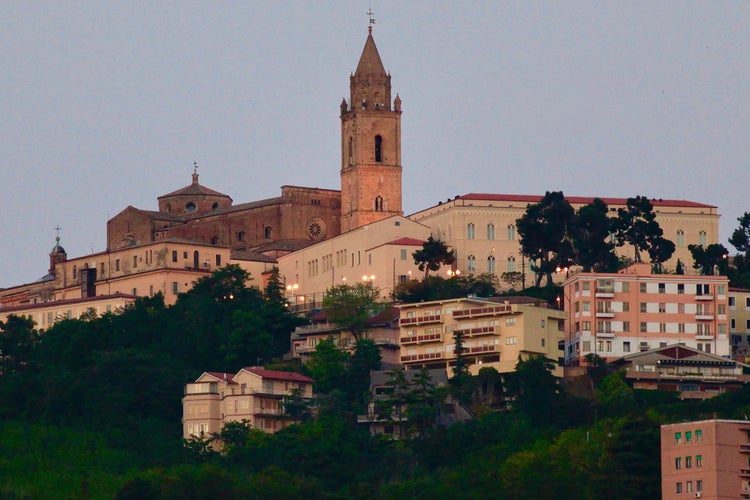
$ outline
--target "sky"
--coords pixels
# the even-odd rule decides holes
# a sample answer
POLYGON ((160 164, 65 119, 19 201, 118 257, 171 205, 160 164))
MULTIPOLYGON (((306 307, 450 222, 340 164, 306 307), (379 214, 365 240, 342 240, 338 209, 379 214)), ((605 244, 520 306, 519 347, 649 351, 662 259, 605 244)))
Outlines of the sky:
POLYGON ((128 206, 156 211, 157 197, 190 184, 194 161, 199 165, 200 184, 231 196, 236 204, 279 196, 282 184, 339 189, 340 149, 340 101, 349 97, 349 75, 355 69, 367 35, 368 9, 375 13, 373 36, 402 104, 403 209, 407 215, 465 193, 543 194, 555 190, 570 196, 647 197, 689 200, 717 206, 721 215, 719 242, 734 251, 727 241, 743 213, 749 211, 750 79, 750 3, 739 1, 408 1, 136 1, 0 1, 0 244, 0 288, 31 282, 46 274, 58 226, 62 245, 70 258, 106 250, 106 221, 128 206))

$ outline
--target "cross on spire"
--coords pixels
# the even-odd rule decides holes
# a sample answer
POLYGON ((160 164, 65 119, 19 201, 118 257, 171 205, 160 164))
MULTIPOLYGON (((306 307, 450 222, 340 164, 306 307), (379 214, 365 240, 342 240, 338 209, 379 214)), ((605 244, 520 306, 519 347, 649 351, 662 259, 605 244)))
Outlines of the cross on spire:
POLYGON ((56 240, 59 244, 60 238, 60 231, 63 229, 58 225, 57 225, 53 228, 56 232, 56 240))
POLYGON ((195 162, 193 163, 194 167, 194 174, 197 174, 198 166, 197 162, 195 162))
POLYGON ((370 33, 372 32, 372 28, 376 21, 376 20, 373 16, 375 15, 374 14, 371 8, 370 8, 366 14, 369 16, 369 21, 368 32, 370 33))

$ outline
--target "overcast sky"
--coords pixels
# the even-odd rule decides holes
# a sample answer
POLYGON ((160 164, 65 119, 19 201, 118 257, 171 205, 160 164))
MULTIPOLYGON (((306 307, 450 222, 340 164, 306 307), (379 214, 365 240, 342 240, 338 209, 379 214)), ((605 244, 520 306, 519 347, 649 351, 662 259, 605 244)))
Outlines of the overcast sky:
POLYGON ((748 153, 750 130, 750 3, 743 1, 528 2, 476 1, 343 2, 37 1, 3 1, 0 5, 0 288, 33 281, 45 275, 57 225, 62 227, 61 242, 71 258, 106 249, 106 221, 129 205, 155 211, 157 197, 189 184, 193 161, 199 163, 200 184, 230 195, 236 204, 280 195, 282 184, 339 189, 340 143, 339 103, 349 95, 349 74, 354 70, 366 38, 370 6, 376 20, 373 35, 394 88, 403 100, 403 196, 406 215, 467 192, 537 194, 560 189, 567 195, 686 199, 718 206, 722 215, 720 241, 735 252, 726 241, 742 213, 750 211, 748 153))

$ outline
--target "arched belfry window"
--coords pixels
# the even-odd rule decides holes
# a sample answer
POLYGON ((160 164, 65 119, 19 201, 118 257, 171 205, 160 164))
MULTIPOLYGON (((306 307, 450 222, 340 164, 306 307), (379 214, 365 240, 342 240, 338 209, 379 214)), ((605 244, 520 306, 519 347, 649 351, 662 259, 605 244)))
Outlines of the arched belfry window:
POLYGON ((354 138, 350 137, 348 143, 348 160, 350 166, 354 163, 353 160, 353 139, 354 138))
POLYGON ((375 162, 381 162, 382 160, 382 138, 380 135, 376 135, 378 136, 375 136, 375 162))
POLYGON ((374 201, 374 210, 377 211, 383 211, 384 209, 384 205, 382 196, 376 196, 376 197, 374 201))

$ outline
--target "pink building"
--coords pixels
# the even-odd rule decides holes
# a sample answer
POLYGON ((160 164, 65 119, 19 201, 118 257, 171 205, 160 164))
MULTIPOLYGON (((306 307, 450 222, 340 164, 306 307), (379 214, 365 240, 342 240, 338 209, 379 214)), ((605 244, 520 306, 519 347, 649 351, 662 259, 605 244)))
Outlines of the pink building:
POLYGON ((730 355, 728 336, 728 277, 718 276, 652 274, 650 264, 634 264, 616 273, 580 273, 573 275, 564 282, 564 296, 561 300, 569 316, 566 344, 566 365, 580 364, 587 354, 595 354, 608 360, 673 344, 683 344, 701 351, 726 357, 730 355))
POLYGON ((694 498, 727 499, 750 498, 750 421, 716 420, 699 421, 667 425, 661 427, 662 498, 666 500, 694 498))

